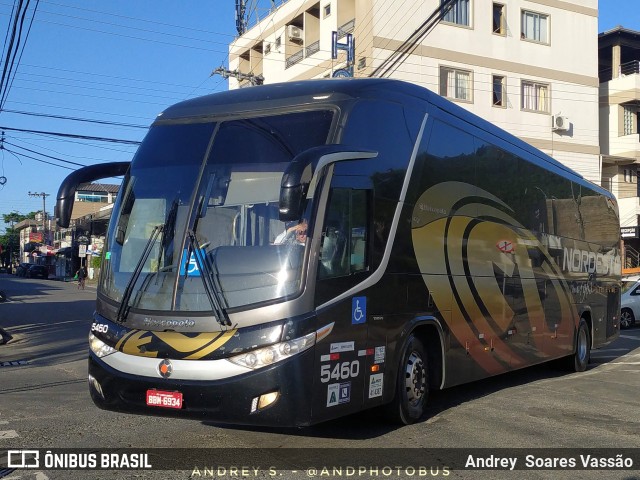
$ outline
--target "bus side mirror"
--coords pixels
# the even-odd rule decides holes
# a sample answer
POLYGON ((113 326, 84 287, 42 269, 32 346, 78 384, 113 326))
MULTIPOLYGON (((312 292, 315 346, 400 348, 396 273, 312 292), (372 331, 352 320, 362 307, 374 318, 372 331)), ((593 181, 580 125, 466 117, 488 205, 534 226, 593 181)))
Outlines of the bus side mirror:
POLYGON ((109 163, 92 165, 81 168, 68 175, 63 181, 58 191, 56 201, 55 214, 57 218, 57 223, 60 227, 65 228, 69 227, 76 192, 79 185, 101 179, 124 175, 129 168, 131 162, 111 162, 109 163))
POLYGON ((290 163, 284 173, 281 183, 279 202, 279 220, 284 221, 295 221, 301 218, 307 192, 314 174, 326 166, 339 161, 372 158, 377 156, 378 152, 367 150, 355 149, 345 145, 334 144, 311 148, 298 154, 290 163))

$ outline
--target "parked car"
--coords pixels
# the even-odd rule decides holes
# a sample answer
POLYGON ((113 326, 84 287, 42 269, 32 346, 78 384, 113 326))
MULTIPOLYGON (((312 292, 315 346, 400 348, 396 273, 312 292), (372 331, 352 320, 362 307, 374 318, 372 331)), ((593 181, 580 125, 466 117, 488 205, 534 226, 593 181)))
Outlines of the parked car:
POLYGON ((19 277, 26 277, 26 273, 32 264, 28 263, 21 263, 16 267, 15 271, 15 275, 19 277))
POLYGON ((26 278, 42 278, 47 279, 49 275, 48 267, 41 265, 31 265, 29 269, 26 272, 26 278))
POLYGON ((640 319, 640 280, 636 279, 623 280, 621 294, 621 311, 620 324, 621 328, 628 328, 634 325, 636 319, 640 319))

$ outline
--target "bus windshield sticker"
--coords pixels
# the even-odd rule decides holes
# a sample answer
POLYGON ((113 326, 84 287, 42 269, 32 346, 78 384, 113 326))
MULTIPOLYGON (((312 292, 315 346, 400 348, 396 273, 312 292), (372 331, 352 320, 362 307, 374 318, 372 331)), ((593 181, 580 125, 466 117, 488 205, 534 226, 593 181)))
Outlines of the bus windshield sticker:
POLYGON ((352 297, 352 324, 362 324, 366 322, 366 305, 367 297, 364 296, 360 297, 352 297))
MULTIPOLYGON (((187 272, 189 276, 200 276, 200 270, 194 255, 194 251, 191 251, 188 263, 188 272, 187 272)), ((182 258, 180 266, 180 274, 181 276, 185 275, 185 268, 187 264, 186 260, 187 254, 187 249, 184 249, 182 258)), ((205 255, 206 254, 204 249, 200 249, 200 253, 202 259, 205 255)))

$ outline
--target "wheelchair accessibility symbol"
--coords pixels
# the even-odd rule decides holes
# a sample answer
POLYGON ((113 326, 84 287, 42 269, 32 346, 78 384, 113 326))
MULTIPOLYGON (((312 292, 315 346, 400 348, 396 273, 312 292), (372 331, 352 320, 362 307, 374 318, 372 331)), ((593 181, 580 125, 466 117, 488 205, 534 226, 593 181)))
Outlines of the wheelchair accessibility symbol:
POLYGON ((366 322, 366 307, 367 297, 352 297, 352 324, 361 324, 366 322))

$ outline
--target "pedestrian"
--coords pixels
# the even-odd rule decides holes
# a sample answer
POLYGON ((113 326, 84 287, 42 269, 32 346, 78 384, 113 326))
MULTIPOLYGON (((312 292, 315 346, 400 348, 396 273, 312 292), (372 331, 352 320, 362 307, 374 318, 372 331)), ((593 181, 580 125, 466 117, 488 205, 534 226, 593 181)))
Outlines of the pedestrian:
POLYGON ((85 289, 86 271, 85 269, 82 265, 76 273, 76 276, 78 280, 78 289, 82 288, 83 290, 85 289))

